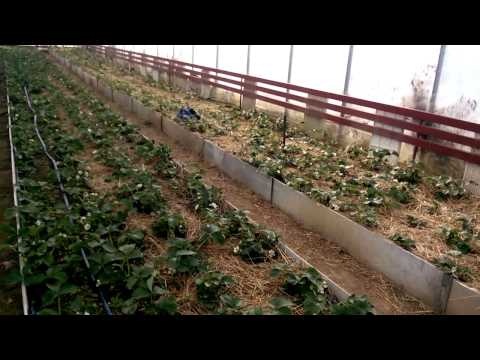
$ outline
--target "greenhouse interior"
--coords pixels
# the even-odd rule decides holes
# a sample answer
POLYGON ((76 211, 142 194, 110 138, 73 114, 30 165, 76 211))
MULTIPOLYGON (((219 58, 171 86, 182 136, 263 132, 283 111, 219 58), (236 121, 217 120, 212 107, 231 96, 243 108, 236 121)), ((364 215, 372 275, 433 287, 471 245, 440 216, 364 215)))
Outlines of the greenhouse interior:
POLYGON ((462 45, 2 45, 0 55, 0 315, 115 316, 138 315, 480 315, 480 113, 477 107, 480 91, 480 46, 462 45))

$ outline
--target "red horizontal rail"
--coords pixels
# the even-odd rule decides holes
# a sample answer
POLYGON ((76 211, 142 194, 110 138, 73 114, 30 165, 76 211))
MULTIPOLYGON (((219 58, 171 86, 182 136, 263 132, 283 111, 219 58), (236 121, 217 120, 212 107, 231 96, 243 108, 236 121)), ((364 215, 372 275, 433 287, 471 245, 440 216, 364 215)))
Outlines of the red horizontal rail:
MULTIPOLYGON (((440 154, 459 158, 474 163, 480 164, 480 156, 472 153, 467 152, 401 133, 351 120, 306 107, 307 105, 322 109, 327 109, 396 127, 413 131, 420 134, 430 135, 436 138, 475 148, 480 148, 480 140, 439 129, 417 124, 403 120, 396 119, 351 108, 347 106, 333 104, 320 100, 297 95, 285 92, 291 90, 328 99, 332 99, 412 118, 416 120, 422 120, 470 131, 480 134, 480 125, 457 119, 412 109, 389 105, 352 97, 308 88, 233 72, 145 54, 113 48, 109 48, 116 57, 129 62, 140 65, 145 65, 174 74, 180 77, 203 83, 274 104, 290 109, 314 115, 340 124, 401 141, 424 148, 429 149, 440 154), (305 107, 292 104, 287 101, 282 101, 259 95, 257 91, 281 97, 287 100, 294 100, 304 103, 305 107), (220 81, 239 86, 248 86, 248 90, 243 90, 217 83, 220 81), (270 85, 285 89, 285 91, 280 91, 257 85, 257 83, 270 85), (236 77, 241 81, 219 76, 218 74, 236 77), (193 69, 200 69, 209 73, 199 71, 193 69), (212 83, 209 79, 217 80, 212 83)), ((105 47, 99 46, 88 47, 105 54, 105 47)))

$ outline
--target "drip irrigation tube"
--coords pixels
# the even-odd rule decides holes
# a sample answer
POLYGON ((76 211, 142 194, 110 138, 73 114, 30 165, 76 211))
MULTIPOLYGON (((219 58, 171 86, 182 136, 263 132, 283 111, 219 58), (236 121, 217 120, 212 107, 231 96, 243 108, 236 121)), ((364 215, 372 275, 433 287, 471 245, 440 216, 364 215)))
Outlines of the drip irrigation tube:
MULTIPOLYGON (((24 90, 27 101, 28 106, 30 110, 33 114, 33 121, 36 134, 42 146, 43 151, 50 161, 54 169, 62 196, 64 201, 65 207, 69 212, 71 209, 67 194, 65 191, 59 170, 57 164, 56 160, 51 156, 38 128, 37 115, 31 103, 30 97, 26 86, 24 86, 24 90)), ((83 248, 80 248, 81 255, 87 269, 94 288, 96 287, 96 278, 90 270, 90 265, 87 258, 86 254, 83 248)), ((104 294, 101 288, 98 288, 99 295, 102 303, 103 308, 108 315, 112 315, 112 313, 104 294)), ((70 223, 73 223, 73 219, 69 216, 70 223)))

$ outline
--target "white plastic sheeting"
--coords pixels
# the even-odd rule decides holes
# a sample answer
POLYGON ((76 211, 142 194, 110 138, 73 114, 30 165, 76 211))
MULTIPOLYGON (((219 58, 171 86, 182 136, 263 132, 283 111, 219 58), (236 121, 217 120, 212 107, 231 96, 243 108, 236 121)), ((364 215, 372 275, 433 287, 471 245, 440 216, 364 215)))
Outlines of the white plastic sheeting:
POLYGON ((342 93, 344 85, 349 49, 349 45, 296 45, 294 51, 292 69, 292 77, 291 82, 297 85, 338 93, 342 93))
POLYGON ((450 45, 446 47, 444 62, 438 90, 435 108, 438 112, 451 116, 474 122, 480 122, 480 114, 477 105, 480 98, 480 46, 462 45, 450 45))
POLYGON ((175 45, 175 59, 178 60, 190 63, 192 62, 192 45, 175 45))
POLYGON ((404 98, 412 96, 412 81, 424 81, 423 85, 419 85, 426 89, 426 94, 431 94, 440 47, 439 45, 422 46, 418 45, 356 45, 354 49, 349 89, 349 95, 394 105, 403 105, 404 98))
POLYGON ((288 66, 290 47, 289 45, 252 45, 250 55, 250 75, 278 81, 287 82, 288 66))
POLYGON ((194 64, 210 67, 215 68, 216 65, 217 47, 216 45, 196 45, 194 49, 194 64))
POLYGON ((244 74, 246 73, 247 57, 247 53, 248 45, 220 45, 219 68, 221 69, 244 74))

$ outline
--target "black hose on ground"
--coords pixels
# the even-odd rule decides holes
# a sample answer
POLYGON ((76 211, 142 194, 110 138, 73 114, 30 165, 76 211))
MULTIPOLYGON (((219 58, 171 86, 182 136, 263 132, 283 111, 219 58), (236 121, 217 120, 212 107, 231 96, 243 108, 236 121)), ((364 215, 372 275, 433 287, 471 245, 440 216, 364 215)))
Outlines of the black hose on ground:
MULTIPOLYGON (((59 186, 64 202, 67 212, 71 209, 67 194, 65 191, 63 183, 57 164, 56 160, 51 156, 43 139, 38 128, 37 115, 35 111, 32 106, 29 94, 28 93, 27 86, 24 86, 24 90, 27 101, 28 106, 30 110, 33 114, 33 121, 36 134, 42 146, 43 151, 51 163, 55 172, 59 186)), ((94 275, 90 270, 90 265, 87 258, 86 254, 83 248, 80 248, 81 255, 87 269, 94 288, 96 288, 96 280, 94 275)), ((98 288, 99 295, 104 309, 107 315, 112 315, 112 313, 105 296, 101 288, 98 288)), ((74 223, 70 216, 69 219, 70 223, 74 223)))

